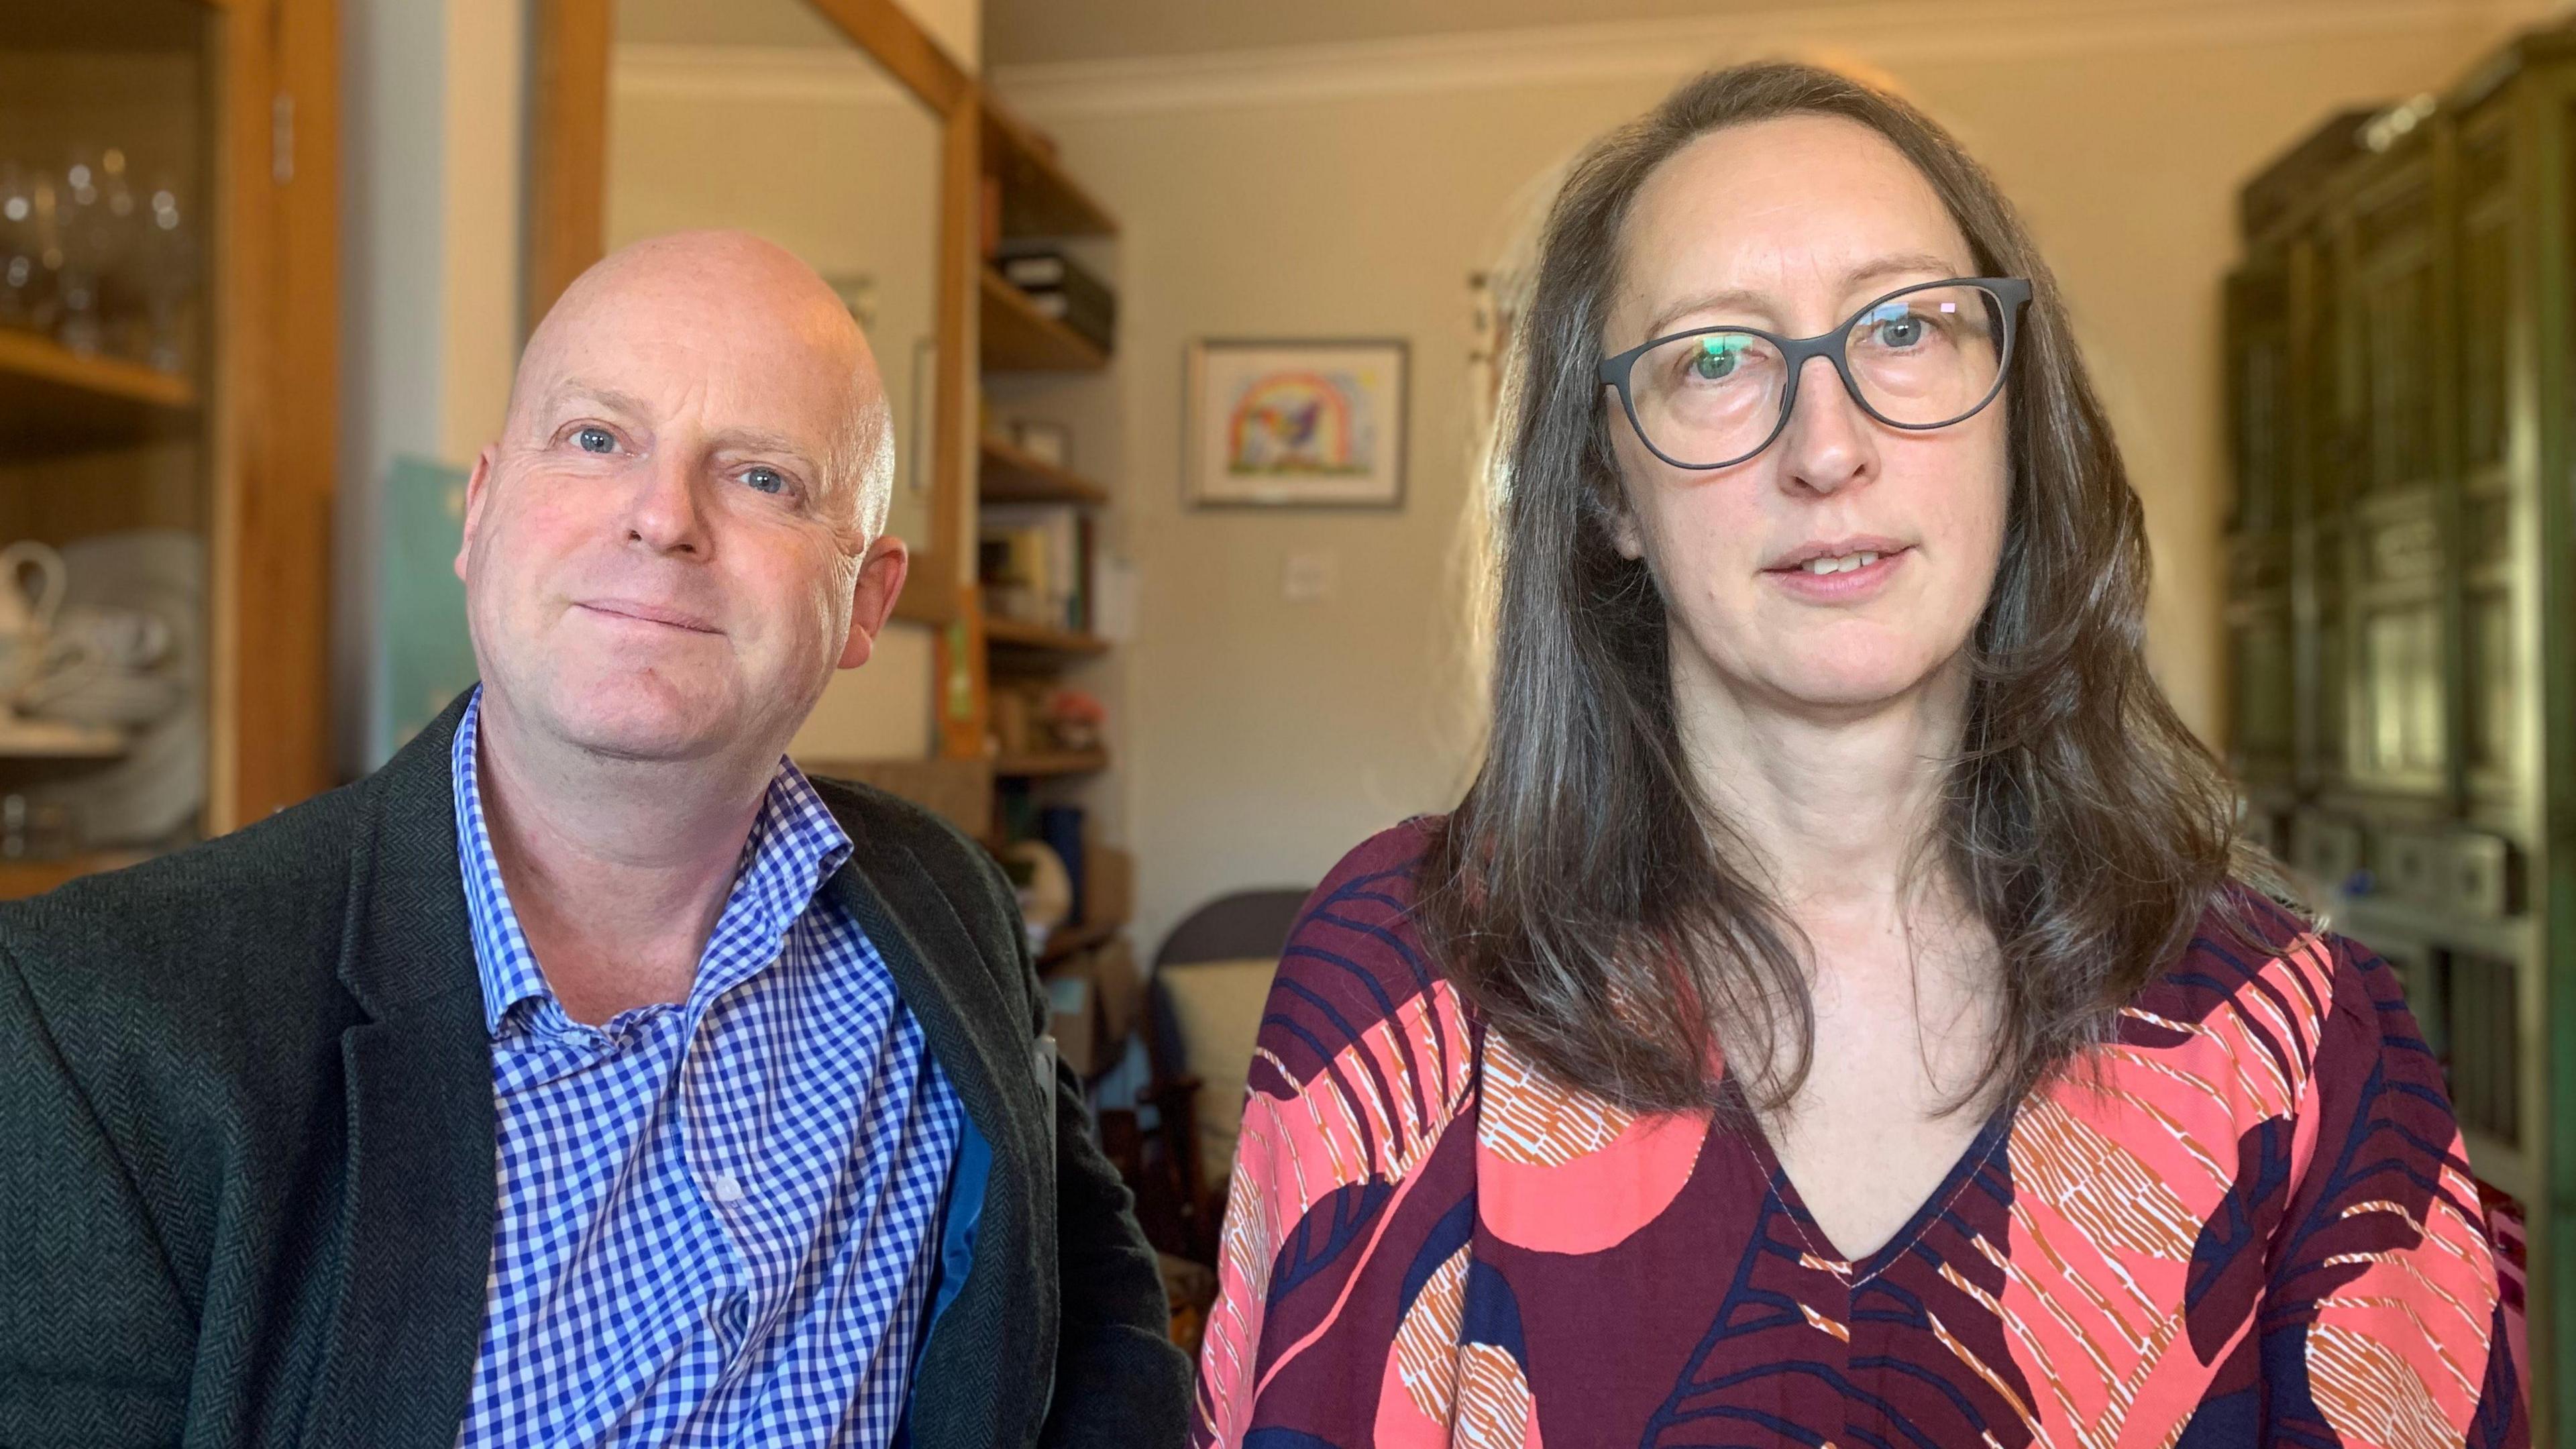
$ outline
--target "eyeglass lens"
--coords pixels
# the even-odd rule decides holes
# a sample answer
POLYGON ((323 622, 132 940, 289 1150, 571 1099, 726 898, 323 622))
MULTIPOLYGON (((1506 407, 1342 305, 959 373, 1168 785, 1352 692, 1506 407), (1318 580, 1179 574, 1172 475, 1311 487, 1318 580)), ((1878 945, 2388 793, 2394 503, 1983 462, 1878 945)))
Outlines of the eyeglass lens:
MULTIPOLYGON (((1930 429, 1960 420, 1976 411, 1993 392, 2003 358, 2005 305, 1993 292, 1972 285, 1946 284, 1906 291, 1873 304, 1854 322, 1843 340, 1851 385, 1862 405, 1889 424, 1930 429)), ((1776 343, 1754 332, 1714 331, 1678 337, 1640 354, 1631 364, 1629 393, 1639 430, 1658 452, 1686 467, 1724 466, 1758 453, 1782 424, 1790 372, 1776 343)))

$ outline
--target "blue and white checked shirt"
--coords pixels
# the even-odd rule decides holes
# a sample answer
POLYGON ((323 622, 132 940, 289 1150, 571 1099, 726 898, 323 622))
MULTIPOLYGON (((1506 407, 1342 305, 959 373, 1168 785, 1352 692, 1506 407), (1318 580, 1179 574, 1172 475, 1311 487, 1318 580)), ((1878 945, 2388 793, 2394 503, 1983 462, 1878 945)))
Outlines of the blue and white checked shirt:
POLYGON ((938 1214, 960 1139, 960 1105, 865 933, 820 890, 853 846, 801 772, 783 759, 749 837, 735 883, 685 1002, 634 1008, 595 1028, 570 1021, 547 986, 512 912, 488 838, 477 782, 478 694, 459 722, 452 760, 460 855, 493 1051, 498 1128, 499 1213, 485 1324, 461 1445, 888 1445, 900 1422, 939 1245, 938 1214))

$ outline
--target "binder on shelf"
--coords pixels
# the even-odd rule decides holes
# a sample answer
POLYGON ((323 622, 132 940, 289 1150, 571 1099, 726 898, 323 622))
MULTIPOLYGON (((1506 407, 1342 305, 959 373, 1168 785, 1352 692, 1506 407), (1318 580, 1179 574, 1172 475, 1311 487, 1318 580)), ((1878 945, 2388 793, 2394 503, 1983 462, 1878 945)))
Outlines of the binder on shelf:
POLYGON ((997 265, 1003 279, 1021 291, 1040 314, 1059 321, 1106 351, 1114 350, 1117 310, 1115 292, 1103 281, 1059 249, 1008 249, 997 265))

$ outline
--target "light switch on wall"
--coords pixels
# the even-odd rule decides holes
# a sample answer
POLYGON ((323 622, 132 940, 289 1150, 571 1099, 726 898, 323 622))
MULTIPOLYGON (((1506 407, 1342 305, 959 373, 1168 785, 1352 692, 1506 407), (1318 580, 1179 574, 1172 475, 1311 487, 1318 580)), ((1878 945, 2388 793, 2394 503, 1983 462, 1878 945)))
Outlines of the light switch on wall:
POLYGON ((1291 553, 1285 560, 1282 585, 1284 599, 1293 603, 1315 602, 1330 598, 1335 591, 1337 576, 1337 556, 1329 551, 1291 553))

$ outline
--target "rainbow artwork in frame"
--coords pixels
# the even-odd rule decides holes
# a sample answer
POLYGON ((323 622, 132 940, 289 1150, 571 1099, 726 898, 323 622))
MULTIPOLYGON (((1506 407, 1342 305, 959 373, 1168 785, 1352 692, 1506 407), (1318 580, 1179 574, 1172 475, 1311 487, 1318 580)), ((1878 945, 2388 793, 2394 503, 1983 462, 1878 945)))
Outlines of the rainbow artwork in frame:
POLYGON ((1401 339, 1351 340, 1199 340, 1189 346, 1186 359, 1184 491, 1187 502, 1200 506, 1395 508, 1402 506, 1409 344, 1401 339))

